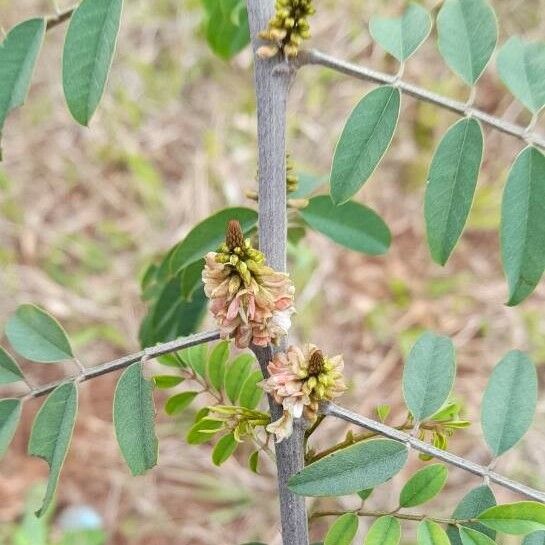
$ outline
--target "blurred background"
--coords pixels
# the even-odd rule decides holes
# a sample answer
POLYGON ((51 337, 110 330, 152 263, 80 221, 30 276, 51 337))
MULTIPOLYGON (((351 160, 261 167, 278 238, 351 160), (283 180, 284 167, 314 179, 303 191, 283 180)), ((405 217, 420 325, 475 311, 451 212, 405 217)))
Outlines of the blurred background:
MULTIPOLYGON (((203 9, 199 0, 127 0, 116 57, 104 99, 89 130, 75 125, 65 106, 59 77, 64 25, 48 33, 27 104, 8 118, 3 136, 4 162, 0 164, 0 323, 22 302, 38 303, 59 318, 69 331, 79 358, 89 367, 139 348, 138 330, 146 309, 140 297, 140 278, 149 262, 182 238, 194 224, 225 205, 251 205, 244 192, 255 188, 256 127, 251 56, 248 48, 228 63, 213 55, 202 34, 203 9)), ((543 377, 545 358, 545 282, 519 308, 506 308, 507 289, 500 266, 498 232, 501 195, 508 168, 522 145, 518 140, 487 129, 484 165, 467 231, 445 269, 432 263, 424 237, 423 196, 427 171, 435 145, 455 116, 405 96, 400 125, 387 157, 357 197, 384 217, 394 236, 388 255, 372 258, 343 249, 314 232, 290 250, 290 267, 296 283, 298 312, 293 340, 319 342, 327 354, 344 353, 350 387, 343 404, 370 416, 378 403, 393 405, 393 421, 402 421, 401 373, 403 359, 416 337, 427 328, 452 337, 457 349, 459 370, 455 392, 473 426, 455 437, 449 449, 486 465, 489 461, 478 423, 480 401, 491 367, 512 348, 529 351, 543 377)), ((158 401, 159 466, 144 477, 132 478, 121 459, 111 425, 111 405, 116 376, 105 376, 82 386, 80 409, 73 442, 59 486, 56 511, 39 528, 29 516, 39 483, 47 476, 46 464, 25 454, 30 426, 39 401, 26 403, 23 422, 0 468, 0 543, 43 545, 62 542, 63 530, 77 524, 100 529, 93 544, 233 545, 256 539, 273 545, 279 542, 274 467, 265 460, 259 477, 246 470, 246 456, 232 458, 219 470, 211 462, 209 446, 189 447, 183 439, 190 420, 166 418, 158 401)), ((289 101, 289 149, 298 171, 327 177, 335 144, 350 110, 371 86, 316 67, 300 71, 289 101)), ((312 22, 312 47, 381 70, 394 73, 397 65, 370 40, 367 24, 371 14, 398 15, 406 3, 400 0, 321 0, 312 22)), ((540 401, 535 424, 519 447, 502 458, 497 470, 538 488, 545 488, 545 404, 540 401)), ((404 79, 464 101, 468 91, 438 56, 434 33, 407 65, 404 79)), ((492 0, 500 19, 501 41, 514 34, 543 40, 545 28, 544 0, 492 0)), ((501 84, 492 66, 479 82, 476 103, 480 108, 515 122, 528 123, 526 113, 501 84)), ((0 23, 5 30, 27 17, 54 13, 54 2, 33 0, 0 0, 0 23)), ((445 515, 478 480, 452 469, 447 489, 429 510, 445 515)), ((75 372, 71 368, 23 365, 35 385, 75 372)), ((408 473, 403 474, 370 498, 370 508, 393 509, 391 495, 408 473)), ((347 428, 333 422, 322 425, 317 444, 342 439, 347 428)), ((324 535, 325 521, 312 526, 314 541, 324 535)), ((340 498, 342 507, 358 506, 357 498, 340 498)), ((406 543, 411 543, 412 527, 407 525, 406 543)), ((425 1, 426 8, 438 8, 439 2, 425 1)), ((498 488, 498 498, 514 499, 498 488)), ((420 464, 414 455, 409 471, 420 464)), ((66 543, 88 543, 74 537, 66 543)))

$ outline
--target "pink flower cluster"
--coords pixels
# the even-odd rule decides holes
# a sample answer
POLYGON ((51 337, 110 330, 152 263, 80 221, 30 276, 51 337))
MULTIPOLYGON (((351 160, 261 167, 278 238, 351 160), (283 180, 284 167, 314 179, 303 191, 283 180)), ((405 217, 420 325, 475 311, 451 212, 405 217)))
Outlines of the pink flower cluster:
MULTIPOLYGON (((252 343, 258 346, 266 346, 287 334, 291 324, 291 315, 294 311, 293 302, 294 288, 287 274, 278 272, 265 265, 263 254, 252 248, 247 240, 233 247, 233 243, 224 245, 219 252, 211 252, 206 255, 203 276, 205 292, 211 303, 211 311, 218 323, 222 338, 234 337, 237 348, 246 348, 252 343)), ((229 229, 235 229, 231 223, 229 229)))

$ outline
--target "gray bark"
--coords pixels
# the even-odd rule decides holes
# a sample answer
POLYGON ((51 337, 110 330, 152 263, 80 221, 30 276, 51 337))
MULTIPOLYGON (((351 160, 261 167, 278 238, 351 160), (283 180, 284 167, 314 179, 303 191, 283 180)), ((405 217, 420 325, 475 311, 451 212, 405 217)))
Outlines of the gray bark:
MULTIPOLYGON (((255 86, 256 90, 258 135, 259 231, 260 250, 265 254, 268 264, 277 270, 286 270, 286 243, 287 233, 285 157, 286 103, 293 73, 278 56, 269 60, 255 59, 255 86)), ((279 497, 283 545, 308 545, 308 529, 305 499, 290 492, 287 487, 289 478, 304 467, 304 453, 303 446, 304 430, 302 422, 298 422, 291 437, 276 445, 279 497)), ((274 0, 247 0, 250 27, 254 52, 259 45, 258 33, 265 28, 274 11, 274 0)), ((274 348, 258 349, 254 349, 264 372, 273 355, 274 348)), ((275 421, 282 413, 282 408, 269 398, 271 414, 275 421)))

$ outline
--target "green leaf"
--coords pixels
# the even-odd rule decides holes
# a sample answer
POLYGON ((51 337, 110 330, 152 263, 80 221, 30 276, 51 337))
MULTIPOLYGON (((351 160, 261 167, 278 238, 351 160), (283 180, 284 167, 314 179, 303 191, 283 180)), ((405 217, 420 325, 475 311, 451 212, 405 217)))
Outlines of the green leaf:
POLYGON ((224 427, 224 422, 216 419, 206 417, 197 421, 190 429, 187 434, 187 441, 189 444, 196 445, 202 444, 211 440, 216 433, 224 427))
POLYGON ((437 18, 438 42, 439 50, 449 67, 468 85, 473 86, 484 71, 496 47, 498 36, 498 25, 494 11, 486 0, 445 0, 437 18))
POLYGON ((476 119, 466 118, 455 123, 444 136, 435 153, 430 168, 426 190, 425 209, 428 243, 433 259, 442 266, 446 263, 461 235, 467 220, 473 200, 483 155, 483 135, 480 123, 476 119))
POLYGON ((433 464, 423 468, 415 473, 407 482, 401 491, 399 501, 399 505, 405 508, 420 505, 428 501, 434 497, 441 491, 445 484, 448 476, 448 471, 446 466, 442 464, 433 464))
POLYGON ((330 179, 332 200, 337 205, 345 203, 355 194, 372 175, 390 144, 397 126, 400 110, 401 97, 399 89, 391 86, 381 86, 367 94, 358 104, 351 113, 341 135, 335 151, 330 179))
POLYGON ((459 533, 462 545, 495 545, 496 542, 487 535, 476 530, 469 528, 461 527, 459 533))
POLYGON ((306 172, 298 172, 298 186, 297 190, 289 194, 289 198, 294 199, 308 198, 319 189, 325 187, 328 182, 327 176, 319 176, 306 172))
POLYGON ((357 532, 359 523, 358 518, 354 513, 346 513, 338 518, 332 525, 327 534, 324 541, 324 545, 351 545, 357 532))
POLYGON ((200 376, 206 379, 207 377, 207 368, 209 355, 208 352, 208 347, 205 343, 196 345, 183 350, 179 354, 183 361, 200 376))
MULTIPOLYGON (((451 518, 461 520, 473 519, 489 508, 496 505, 496 501, 493 493, 490 487, 484 485, 473 489, 465 495, 456 508, 451 518)), ((448 526, 447 533, 452 545, 463 545, 459 533, 458 528, 454 526, 448 526)), ((491 539, 495 539, 496 533, 479 523, 469 523, 462 526, 471 528, 488 535, 491 539)))
POLYGON ((50 467, 50 471, 47 488, 42 507, 35 513, 39 517, 44 514, 53 499, 59 478, 71 440, 75 423, 78 404, 78 392, 75 383, 67 382, 57 387, 48 397, 37 414, 33 424, 28 449, 29 455, 40 457, 47 462, 50 467))
POLYGON ((418 545, 451 545, 447 534, 439 524, 430 520, 424 520, 418 525, 417 538, 418 545))
POLYGON ((372 488, 368 488, 370 489, 366 489, 358 491, 357 494, 360 498, 363 501, 367 500, 370 496, 372 493, 374 489, 372 488))
POLYGON ((214 53, 223 59, 227 60, 231 58, 247 46, 250 42, 250 36, 247 11, 243 0, 204 0, 204 4, 207 15, 207 19, 205 23, 205 31, 207 40, 210 47, 214 53))
POLYGON ((374 211, 354 201, 350 201, 341 206, 336 207, 328 196, 318 196, 310 199, 308 206, 300 211, 301 216, 310 227, 326 236, 344 247, 369 255, 380 255, 386 253, 391 243, 391 234, 386 224, 374 211))
POLYGON ((522 545, 545 545, 545 531, 539 531, 528 535, 523 539, 522 545))
POLYGON ((222 210, 209 217, 194 227, 184 239, 175 248, 170 257, 170 269, 173 273, 203 258, 209 251, 216 251, 225 239, 225 231, 229 220, 237 219, 240 222, 243 230, 246 234, 254 228, 257 224, 257 214, 253 209, 238 207, 240 208, 230 208, 222 210))
POLYGON ((84 126, 88 125, 102 97, 112 62, 118 34, 123 0, 83 0, 72 15, 66 36, 63 53, 63 85, 65 98, 70 111, 75 120, 84 126))
POLYGON ((249 457, 248 462, 248 466, 253 473, 258 474, 259 464, 259 451, 253 451, 249 457))
POLYGON ((432 21, 430 16, 426 9, 416 3, 411 3, 400 18, 390 18, 372 17, 369 24, 370 33, 374 40, 399 61, 404 62, 420 47, 430 34, 432 26, 432 21))
POLYGON ((545 215, 545 157, 537 148, 527 147, 518 156, 513 165, 504 190, 502 205, 501 232, 502 262, 508 281, 510 294, 508 305, 517 305, 533 292, 545 269, 545 223, 543 219, 545 215))
POLYGON ((308 496, 341 496, 355 493, 363 489, 374 487, 387 481, 399 472, 407 461, 408 451, 404 444, 386 439, 377 439, 356 444, 331 454, 309 465, 292 477, 289 482, 289 488, 296 494, 308 496))
POLYGON ((212 454, 212 460, 215 465, 218 466, 222 465, 235 451, 239 443, 235 439, 233 433, 229 433, 221 438, 217 443, 214 448, 212 454))
POLYGON ((451 339, 428 332, 420 337, 412 349, 404 368, 403 377, 403 394, 408 407, 415 419, 421 422, 435 413, 447 400, 453 385, 455 374, 455 352, 451 339))
POLYGON ((260 370, 256 370, 247 377, 242 386, 239 398, 239 406, 250 409, 254 409, 258 406, 263 394, 263 390, 257 384, 263 380, 263 375, 260 370))
POLYGON ((161 389, 169 389, 181 384, 184 380, 181 376, 167 375, 159 375, 153 377, 152 380, 156 388, 161 389))
POLYGON ((62 327, 53 317, 37 306, 30 304, 25 304, 18 307, 16 311, 9 319, 6 325, 5 332, 10 343, 17 352, 28 360, 44 363, 56 362, 73 358, 73 353, 66 333, 62 327))
POLYGON ((497 66, 500 77, 506 86, 519 101, 534 114, 538 114, 545 105, 545 44, 541 42, 531 43, 525 41, 519 37, 514 36, 503 45, 498 54, 497 61, 497 66))
POLYGON ((154 428, 155 411, 151 383, 143 378, 141 362, 137 362, 126 369, 120 377, 115 391, 113 417, 116 436, 123 456, 130 470, 133 475, 141 475, 156 465, 158 452, 158 443, 154 428))
POLYGON ((496 531, 508 534, 518 535, 522 535, 545 529, 545 505, 543 504, 531 501, 521 501, 516 503, 500 505, 488 509, 477 517, 483 524, 496 531))
POLYGON ((175 395, 169 398, 165 404, 165 411, 168 415, 172 416, 178 414, 187 408, 198 394, 198 392, 184 392, 175 395))
POLYGON ((22 380, 24 377, 17 363, 4 348, 0 346, 0 384, 10 384, 22 380))
POLYGON ((514 446, 523 436, 532 424, 537 402, 537 375, 535 367, 531 360, 523 353, 519 351, 511 351, 500 361, 493 371, 486 388, 483 399, 481 421, 485 439, 493 455, 499 456, 514 446))
POLYGON ((21 401, 17 399, 4 399, 0 401, 0 461, 5 454, 12 440, 21 417, 22 405, 21 401))
POLYGON ((218 390, 223 389, 226 366, 227 361, 229 357, 229 341, 221 341, 215 345, 210 354, 207 368, 208 374, 211 384, 218 390))
POLYGON ((364 545, 398 545, 401 538, 401 529, 399 521, 394 516, 383 516, 376 519, 369 529, 364 541, 364 545))
POLYGON ((255 360, 254 356, 250 354, 239 354, 227 367, 225 377, 225 390, 230 401, 234 404, 237 402, 243 385, 247 377, 249 376, 252 365, 255 360))
POLYGON ((26 99, 37 58, 42 44, 45 31, 45 21, 41 17, 22 22, 10 30, 0 46, 0 134, 1 134, 4 123, 10 111, 22 105, 26 99))

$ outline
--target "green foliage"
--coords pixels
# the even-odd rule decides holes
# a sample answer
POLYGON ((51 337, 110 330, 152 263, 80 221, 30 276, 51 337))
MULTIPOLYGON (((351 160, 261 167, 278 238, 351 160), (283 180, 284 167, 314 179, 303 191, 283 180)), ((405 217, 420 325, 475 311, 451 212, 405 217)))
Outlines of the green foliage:
POLYGON ((37 18, 23 22, 12 28, 4 39, 0 46, 0 135, 9 112, 22 105, 26 99, 37 58, 42 45, 45 29, 45 19, 37 18))
POLYGON ((5 328, 6 335, 10 343, 17 352, 28 360, 44 363, 57 362, 73 358, 73 353, 66 333, 60 324, 49 314, 37 306, 30 304, 25 304, 18 307, 16 311, 9 319, 5 328))
POLYGON ((354 201, 350 201, 343 205, 336 207, 328 196, 318 196, 310 199, 308 206, 301 210, 300 214, 310 227, 345 247, 369 255, 380 255, 386 253, 391 243, 391 234, 383 220, 372 210, 354 201))
MULTIPOLYGON (((453 513, 452 518, 462 520, 474 519, 489 508, 496 505, 496 500, 490 487, 483 485, 469 491, 460 502, 453 513)), ((447 529, 448 536, 452 545, 462 545, 462 543, 458 528, 450 525, 447 529)), ((485 534, 492 539, 495 539, 495 532, 479 523, 472 523, 462 525, 465 527, 471 528, 485 534)))
POLYGON ((263 394, 263 392, 257 384, 263 380, 263 375, 261 370, 256 370, 246 378, 240 390, 239 401, 240 406, 245 408, 252 409, 256 408, 259 404, 263 394))
POLYGON ((374 489, 372 488, 368 488, 370 489, 365 489, 357 492, 357 494, 360 498, 363 501, 367 500, 371 495, 374 489))
POLYGON ((364 541, 364 545, 398 545, 401 538, 401 527, 398 519, 393 516, 383 516, 376 519, 369 529, 364 541))
POLYGON ((13 438, 20 420, 22 407, 21 401, 17 399, 4 399, 0 401, 0 461, 6 452, 13 438))
POLYGON ((382 86, 365 95, 352 112, 343 130, 335 151, 330 179, 332 200, 337 205, 345 203, 355 194, 372 175, 385 153, 391 142, 399 119, 401 97, 399 89, 391 86, 382 86))
POLYGON ((231 58, 247 46, 250 42, 250 35, 248 21, 248 16, 244 0, 203 0, 203 4, 206 12, 205 29, 206 38, 209 45, 216 55, 226 60, 231 58))
POLYGON ((408 452, 405 445, 395 441, 383 439, 357 443, 327 456, 309 465, 290 479, 288 488, 297 494, 307 496, 338 496, 351 494, 367 488, 372 488, 387 481, 399 472, 407 461, 408 452))
POLYGON ((537 148, 527 147, 518 156, 512 167, 503 195, 501 229, 502 260, 509 286, 509 305, 517 305, 533 292, 545 269, 545 223, 543 219, 545 215, 545 157, 537 148))
POLYGON ((444 136, 435 153, 430 168, 426 190, 425 209, 428 243, 433 259, 442 266, 446 263, 463 231, 473 200, 483 155, 483 135, 480 123, 474 119, 468 118, 456 122, 444 136))
POLYGON ((24 378, 22 373, 17 363, 4 348, 0 346, 0 384, 8 384, 20 381, 24 378))
POLYGON ((428 332, 419 338, 410 353, 404 368, 403 377, 403 394, 408 407, 414 418, 420 422, 434 414, 447 400, 453 385, 455 376, 455 352, 451 339, 428 332))
POLYGON ((418 525, 417 536, 418 545, 451 545, 447 534, 439 524, 430 520, 424 520, 418 525))
POLYGON ((432 26, 432 21, 428 11, 418 4, 412 3, 408 5, 402 16, 398 18, 392 18, 372 17, 369 24, 369 28, 372 38, 400 62, 406 61, 422 44, 430 34, 432 26))
POLYGON ((327 534, 324 541, 324 545, 351 545, 357 532, 359 523, 358 518, 354 513, 346 513, 338 518, 332 525, 327 534))
POLYGON ((491 545, 495 544, 495 541, 485 534, 473 529, 469 528, 461 527, 459 533, 462 545, 491 545))
POLYGON ((519 351, 511 351, 500 361, 493 371, 484 394, 481 419, 484 436, 489 447, 494 456, 499 456, 514 446, 523 436, 529 428, 533 420, 537 401, 537 375, 535 367, 531 360, 523 353, 519 351))
POLYGON ((529 43, 514 35, 505 43, 499 51, 497 59, 497 66, 500 77, 504 83, 519 101, 534 114, 538 114, 545 105, 545 43, 529 43))
POLYGON ((133 475, 141 475, 157 464, 158 442, 155 433, 155 411, 152 393, 153 389, 151 383, 145 379, 142 373, 142 364, 137 362, 126 369, 121 376, 115 389, 113 416, 114 426, 117 440, 124 458, 130 470, 133 475))
POLYGON ((181 413, 188 407, 198 394, 198 392, 187 391, 187 392, 180 393, 170 397, 165 404, 165 411, 168 415, 173 416, 181 413))
POLYGON ((223 422, 217 419, 205 417, 206 418, 199 419, 189 430, 186 438, 188 443, 194 445, 199 445, 212 440, 215 434, 223 428, 223 422))
POLYGON ((235 404, 238 400, 245 380, 249 376, 251 368, 255 360, 254 355, 243 353, 236 357, 227 367, 225 373, 225 391, 230 401, 235 404))
POLYGON ((448 471, 446 466, 442 464, 432 464, 417 471, 406 483, 401 491, 399 499, 399 505, 405 508, 420 505, 428 501, 440 493, 446 482, 448 475, 448 471))
POLYGON ((57 387, 48 397, 42 406, 34 421, 29 442, 28 451, 30 455, 39 457, 46 461, 50 467, 50 473, 47 488, 42 507, 35 513, 39 518, 46 512, 53 498, 71 440, 76 418, 78 403, 78 392, 75 383, 67 382, 57 387))
POLYGON ((208 361, 207 374, 212 385, 215 389, 219 391, 223 389, 227 362, 229 357, 229 341, 221 341, 215 345, 210 354, 208 361))
POLYGON ((153 382, 156 388, 161 389, 169 389, 175 387, 183 382, 184 379, 182 377, 170 375, 161 375, 153 377, 153 382))
POLYGON ((76 121, 84 126, 88 125, 102 97, 111 65, 118 35, 123 0, 83 0, 72 15, 63 50, 63 83, 64 93, 69 110, 76 121))
POLYGON ((545 529, 545 505, 532 501, 522 501, 514 503, 495 506, 488 509, 477 517, 483 524, 492 529, 503 533, 515 535, 522 535, 545 529))
POLYGON ((485 69, 495 49, 498 37, 498 27, 495 13, 486 0, 445 0, 437 17, 438 45, 441 54, 450 68, 466 83, 471 86, 475 84, 485 69))
POLYGON ((222 465, 235 451, 238 445, 233 433, 228 433, 221 438, 216 444, 213 450, 212 455, 212 460, 215 465, 218 466, 222 465))

